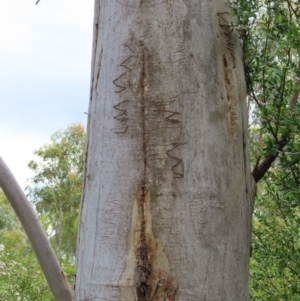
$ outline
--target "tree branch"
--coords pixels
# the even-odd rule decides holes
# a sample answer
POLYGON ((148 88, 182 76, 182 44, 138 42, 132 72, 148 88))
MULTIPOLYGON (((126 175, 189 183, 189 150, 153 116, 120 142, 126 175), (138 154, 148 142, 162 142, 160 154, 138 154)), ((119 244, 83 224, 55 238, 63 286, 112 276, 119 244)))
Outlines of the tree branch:
POLYGON ((10 203, 18 217, 28 237, 36 255, 43 271, 52 293, 57 301, 72 301, 73 293, 63 273, 50 243, 42 227, 34 210, 11 172, 1 157, 0 158, 0 186, 10 203))
POLYGON ((271 155, 266 158, 259 164, 257 163, 259 163, 258 161, 252 172, 252 175, 256 183, 263 177, 277 157, 279 153, 283 150, 284 146, 289 142, 287 141, 289 140, 285 139, 280 141, 279 142, 278 148, 276 154, 272 155, 271 155))
MULTIPOLYGON (((272 155, 271 155, 266 158, 259 164, 259 159, 257 162, 255 167, 252 172, 252 175, 256 183, 260 180, 271 166, 277 157, 279 153, 283 151, 283 148, 287 145, 288 141, 287 139, 283 139, 280 141, 277 140, 277 137, 275 137, 278 146, 276 154, 272 155)), ((290 111, 292 114, 298 101, 299 95, 300 80, 296 75, 295 79, 294 84, 295 89, 290 99, 289 107, 290 111)), ((298 70, 300 70, 300 60, 299 58, 298 65, 298 70)))

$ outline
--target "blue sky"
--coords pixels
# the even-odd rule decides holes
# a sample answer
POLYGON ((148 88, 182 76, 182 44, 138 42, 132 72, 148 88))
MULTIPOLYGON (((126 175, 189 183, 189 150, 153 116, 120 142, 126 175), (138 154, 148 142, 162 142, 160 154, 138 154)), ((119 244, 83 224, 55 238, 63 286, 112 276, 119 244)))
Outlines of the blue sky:
POLYGON ((26 187, 26 180, 32 175, 27 167, 27 163, 34 158, 33 151, 49 141, 52 134, 58 130, 63 129, 73 123, 79 123, 86 124, 86 112, 88 108, 92 39, 93 6, 95 0, 41 0, 37 7, 34 0, 0 0, 0 155, 10 167, 22 187, 26 187))

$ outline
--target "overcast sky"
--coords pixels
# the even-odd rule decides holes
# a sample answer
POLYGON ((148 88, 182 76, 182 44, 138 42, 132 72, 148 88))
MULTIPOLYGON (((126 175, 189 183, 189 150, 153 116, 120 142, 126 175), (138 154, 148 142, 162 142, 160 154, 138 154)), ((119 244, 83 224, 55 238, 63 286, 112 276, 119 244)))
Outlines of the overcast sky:
POLYGON ((36 0, 0 0, 0 155, 10 167, 22 187, 26 187, 26 179, 32 175, 27 167, 27 163, 34 158, 33 151, 49 141, 52 134, 57 131, 65 128, 72 123, 79 123, 86 124, 86 112, 88 107, 92 37, 93 8, 94 0, 41 0, 38 5, 35 5, 36 0))

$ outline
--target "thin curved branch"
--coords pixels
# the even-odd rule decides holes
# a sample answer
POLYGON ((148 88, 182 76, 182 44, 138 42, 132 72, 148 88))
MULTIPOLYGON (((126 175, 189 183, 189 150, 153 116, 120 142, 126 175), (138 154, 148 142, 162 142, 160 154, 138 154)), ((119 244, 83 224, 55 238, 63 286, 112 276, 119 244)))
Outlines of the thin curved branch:
POLYGON ((73 297, 73 293, 62 271, 58 261, 50 243, 42 227, 34 210, 11 172, 1 157, 0 158, 0 186, 10 203, 18 217, 28 237, 39 262, 52 293, 57 301, 72 301, 73 297))
POLYGON ((287 0, 288 6, 290 13, 290 18, 291 16, 291 10, 294 14, 295 16, 297 14, 297 10, 294 9, 290 1, 288 0, 287 0))

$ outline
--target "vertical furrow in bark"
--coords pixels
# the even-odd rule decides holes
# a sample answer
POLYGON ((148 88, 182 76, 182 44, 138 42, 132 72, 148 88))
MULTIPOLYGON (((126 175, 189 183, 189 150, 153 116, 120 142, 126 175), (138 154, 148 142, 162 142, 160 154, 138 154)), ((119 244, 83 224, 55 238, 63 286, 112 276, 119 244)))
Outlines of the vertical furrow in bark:
POLYGON ((137 259, 135 273, 135 280, 134 285, 136 301, 143 301, 150 300, 149 296, 150 292, 149 287, 149 282, 152 271, 152 266, 148 259, 149 255, 149 247, 146 238, 146 219, 149 218, 146 214, 146 200, 148 193, 148 142, 146 114, 147 76, 147 51, 142 44, 142 49, 141 66, 142 64, 138 88, 140 95, 141 118, 142 140, 142 157, 143 167, 140 186, 140 198, 138 202, 138 213, 140 216, 140 246, 137 247, 137 253, 136 255, 137 259))

